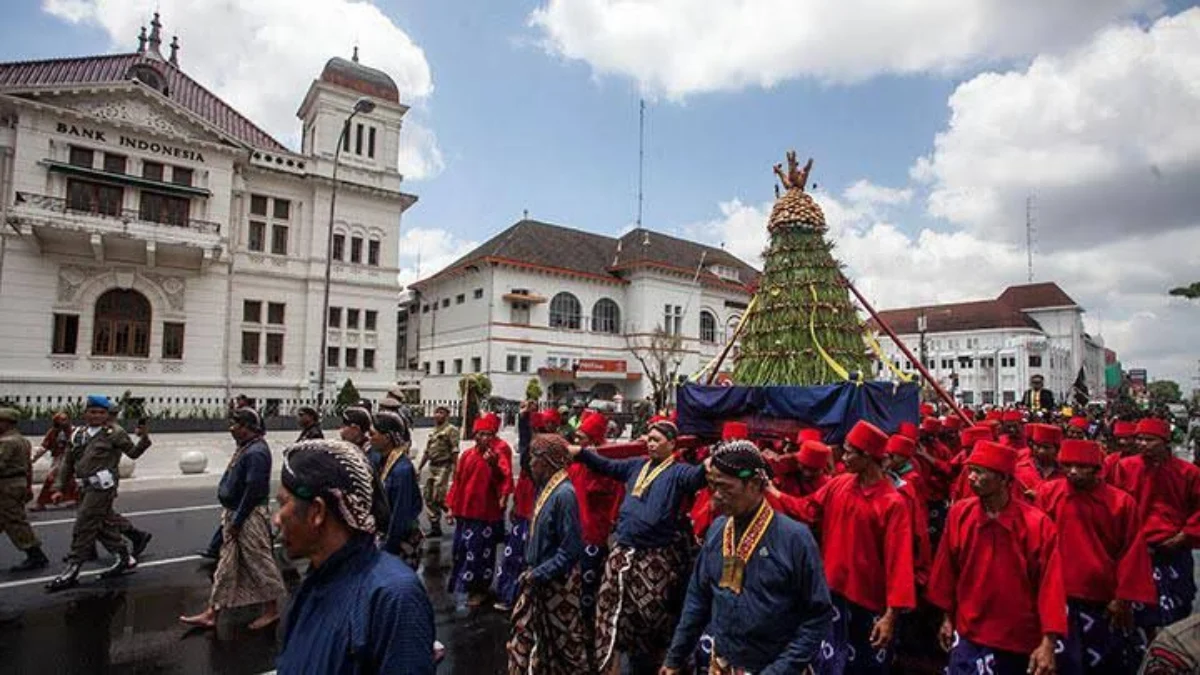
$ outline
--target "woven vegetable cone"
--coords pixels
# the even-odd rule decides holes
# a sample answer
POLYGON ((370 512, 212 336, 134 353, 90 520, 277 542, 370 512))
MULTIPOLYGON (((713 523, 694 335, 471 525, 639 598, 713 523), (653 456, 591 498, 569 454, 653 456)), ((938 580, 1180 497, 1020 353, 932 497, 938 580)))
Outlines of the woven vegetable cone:
POLYGON ((825 237, 826 228, 823 212, 805 190, 812 159, 801 170, 797 165, 794 152, 788 152, 788 173, 778 165, 774 168, 787 190, 774 204, 769 224, 770 244, 764 255, 764 268, 757 292, 757 306, 746 322, 733 378, 738 385, 753 386, 780 385, 807 386, 843 382, 856 372, 865 380, 871 363, 864 341, 865 329, 856 312, 847 290, 841 283, 840 265, 831 254, 833 246, 825 237))

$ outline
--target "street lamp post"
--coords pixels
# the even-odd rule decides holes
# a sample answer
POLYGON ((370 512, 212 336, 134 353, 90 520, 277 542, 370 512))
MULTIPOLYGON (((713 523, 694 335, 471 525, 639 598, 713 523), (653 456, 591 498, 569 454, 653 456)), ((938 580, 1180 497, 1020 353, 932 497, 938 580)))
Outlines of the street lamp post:
POLYGON ((360 113, 371 113, 377 105, 369 99, 360 97, 356 102, 352 111, 346 119, 335 147, 332 174, 332 186, 327 237, 326 260, 325 264, 322 313, 320 317, 321 337, 320 343, 317 406, 319 413, 324 415, 326 385, 328 332, 328 315, 329 311, 335 211, 338 189, 338 173, 340 152, 348 136, 353 118, 360 113))

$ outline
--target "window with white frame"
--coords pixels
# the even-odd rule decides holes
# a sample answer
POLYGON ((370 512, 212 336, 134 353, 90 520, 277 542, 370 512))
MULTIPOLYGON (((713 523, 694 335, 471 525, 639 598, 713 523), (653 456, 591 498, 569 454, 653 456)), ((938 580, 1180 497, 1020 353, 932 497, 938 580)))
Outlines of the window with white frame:
POLYGON ((717 320, 715 316, 712 312, 703 309, 700 313, 700 341, 706 343, 716 343, 716 332, 717 320))
POLYGON ((549 326, 553 328, 563 328, 578 331, 581 327, 581 304, 577 297, 566 291, 555 294, 550 304, 549 313, 549 326))

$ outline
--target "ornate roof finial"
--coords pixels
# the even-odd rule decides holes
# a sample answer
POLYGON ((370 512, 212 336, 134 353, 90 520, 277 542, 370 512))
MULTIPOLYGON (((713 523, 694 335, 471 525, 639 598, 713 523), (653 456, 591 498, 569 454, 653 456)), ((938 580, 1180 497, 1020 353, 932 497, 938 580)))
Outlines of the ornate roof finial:
POLYGON ((358 46, 354 44, 353 51, 352 60, 355 64, 359 62, 358 50, 358 46))
POLYGON ((797 189, 803 192, 806 188, 810 171, 814 162, 810 157, 801 171, 794 151, 788 151, 786 155, 788 166, 788 170, 786 174, 782 171, 782 165, 776 164, 773 168, 775 173, 783 184, 784 188, 788 190, 797 189))
POLYGON ((151 31, 149 37, 150 53, 161 56, 160 46, 161 44, 161 23, 159 17, 159 13, 155 11, 151 24, 151 31))
POLYGON ((142 54, 146 51, 147 34, 145 25, 142 25, 140 31, 138 38, 138 45, 137 54, 142 54))
POLYGON ((178 36, 173 36, 170 46, 169 63, 174 66, 179 67, 177 55, 179 48, 178 36))

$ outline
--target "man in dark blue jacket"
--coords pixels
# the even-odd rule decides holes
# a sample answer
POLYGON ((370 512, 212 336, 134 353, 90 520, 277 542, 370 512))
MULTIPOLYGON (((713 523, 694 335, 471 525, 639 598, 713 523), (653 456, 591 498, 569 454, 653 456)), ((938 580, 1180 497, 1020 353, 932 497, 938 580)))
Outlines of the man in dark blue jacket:
POLYGON ((275 523, 281 531, 288 556, 310 560, 310 569, 288 610, 282 647, 276 666, 279 674, 347 675, 362 673, 403 673, 407 675, 434 674, 434 612, 422 583, 411 568, 397 557, 379 551, 374 542, 377 518, 386 516, 386 500, 376 491, 371 468, 361 450, 343 441, 322 440, 301 442, 285 450, 275 523))

